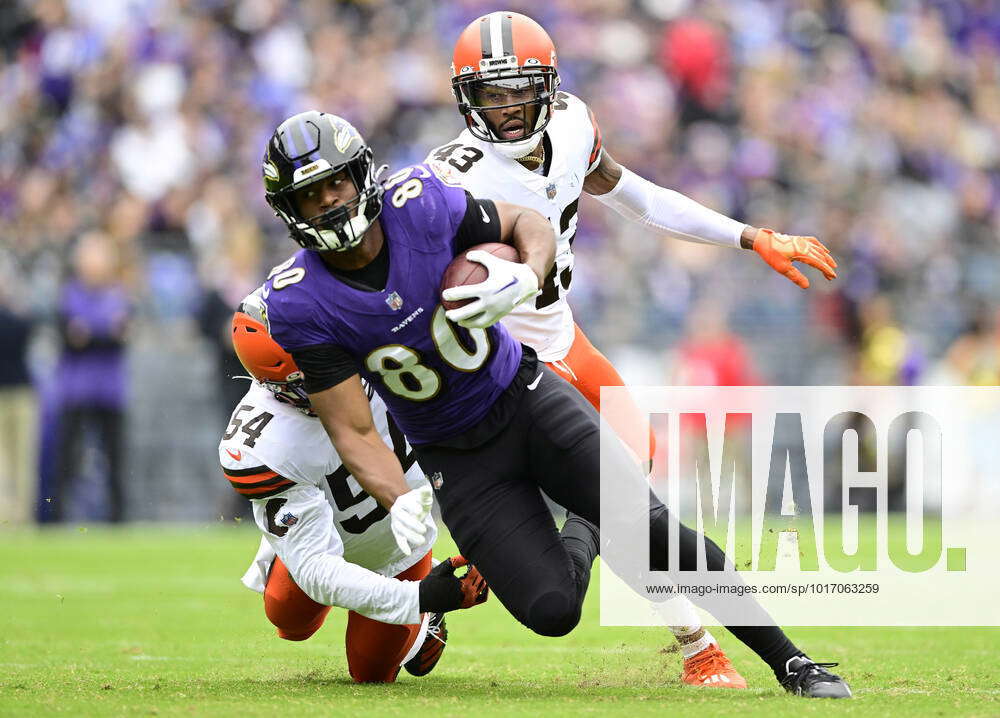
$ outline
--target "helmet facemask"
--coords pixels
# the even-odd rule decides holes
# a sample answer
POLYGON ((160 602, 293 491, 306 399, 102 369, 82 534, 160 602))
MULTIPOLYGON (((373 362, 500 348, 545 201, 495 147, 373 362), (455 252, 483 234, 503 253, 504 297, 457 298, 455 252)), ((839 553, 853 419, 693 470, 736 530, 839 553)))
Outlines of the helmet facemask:
POLYGON ((304 386, 304 378, 301 371, 291 375, 283 382, 260 380, 261 384, 272 393, 276 400, 282 403, 287 404, 303 411, 309 415, 313 415, 309 398, 304 386))
POLYGON ((510 57, 514 65, 511 69, 486 72, 477 72, 458 75, 453 80, 453 89, 461 112, 465 118, 468 129, 479 140, 493 144, 498 152, 512 159, 518 159, 527 155, 536 147, 551 117, 552 105, 559 82, 558 75, 554 67, 540 66, 534 68, 516 66, 516 58, 510 57), (486 113, 517 107, 521 107, 525 130, 520 137, 510 138, 503 136, 500 127, 494 127, 486 113), (491 88, 496 89, 498 94, 505 91, 511 94, 525 94, 524 98, 514 102, 493 104, 488 101, 491 88))

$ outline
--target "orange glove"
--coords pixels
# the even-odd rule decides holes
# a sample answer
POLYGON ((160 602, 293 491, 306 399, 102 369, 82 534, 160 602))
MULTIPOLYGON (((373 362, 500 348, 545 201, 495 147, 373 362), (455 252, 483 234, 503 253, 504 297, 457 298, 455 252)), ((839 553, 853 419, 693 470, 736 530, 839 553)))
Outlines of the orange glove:
POLYGON ((810 286, 809 281, 791 262, 800 261, 822 272, 828 281, 837 277, 835 269, 838 265, 825 246, 814 237, 787 235, 775 232, 769 229, 759 229, 754 237, 753 248, 770 267, 805 290, 810 286))
POLYGON ((476 568, 468 563, 467 559, 459 555, 446 560, 455 568, 468 565, 467 573, 460 579, 464 599, 460 608, 466 609, 485 602, 488 598, 489 594, 487 583, 476 568))
POLYGON ((485 580, 476 568, 468 563, 464 557, 456 556, 445 560, 434 567, 419 583, 419 611, 424 612, 444 612, 470 608, 486 601, 489 594, 488 587, 485 580), (462 566, 468 566, 467 572, 461 577, 455 576, 456 569, 462 566))

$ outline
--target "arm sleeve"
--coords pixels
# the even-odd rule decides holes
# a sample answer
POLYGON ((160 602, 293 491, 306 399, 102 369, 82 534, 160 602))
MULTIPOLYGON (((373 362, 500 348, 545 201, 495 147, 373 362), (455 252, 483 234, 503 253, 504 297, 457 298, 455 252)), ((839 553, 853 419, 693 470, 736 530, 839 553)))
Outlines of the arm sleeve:
POLYGON ((500 241, 500 224, 498 212, 495 204, 492 200, 475 198, 466 191, 466 201, 467 205, 465 214, 456 232, 454 242, 454 255, 460 254, 471 247, 479 244, 500 241))
POLYGON ((675 191, 658 186, 622 166, 622 175, 617 184, 611 191, 594 197, 626 218, 657 229, 674 238, 692 242, 713 244, 739 248, 741 235, 745 225, 710 209, 675 191))
POLYGON ((359 369, 355 360, 346 350, 337 345, 317 345, 294 350, 291 353, 296 364, 303 373, 305 388, 308 393, 316 393, 332 387, 359 373, 359 369))
POLYGON ((380 622, 395 624, 414 624, 420 621, 418 581, 404 581, 387 577, 346 561, 343 557, 343 544, 333 525, 333 511, 322 490, 315 485, 297 485, 279 496, 268 500, 253 500, 254 518, 259 528, 298 586, 317 603, 349 609, 380 622))

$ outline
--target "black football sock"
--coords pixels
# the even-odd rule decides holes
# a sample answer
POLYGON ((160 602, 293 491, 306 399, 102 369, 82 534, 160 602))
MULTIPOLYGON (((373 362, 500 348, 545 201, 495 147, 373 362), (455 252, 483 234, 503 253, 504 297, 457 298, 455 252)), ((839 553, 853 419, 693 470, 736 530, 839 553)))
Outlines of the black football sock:
POLYGON ((595 525, 576 515, 567 513, 567 519, 560 533, 561 541, 569 554, 575 570, 577 594, 581 602, 589 584, 593 562, 599 553, 600 543, 599 530, 595 525))
POLYGON ((780 627, 774 626, 725 626, 729 631, 738 639, 750 648, 763 660, 769 665, 779 681, 786 676, 786 663, 792 657, 804 655, 790 640, 780 627))

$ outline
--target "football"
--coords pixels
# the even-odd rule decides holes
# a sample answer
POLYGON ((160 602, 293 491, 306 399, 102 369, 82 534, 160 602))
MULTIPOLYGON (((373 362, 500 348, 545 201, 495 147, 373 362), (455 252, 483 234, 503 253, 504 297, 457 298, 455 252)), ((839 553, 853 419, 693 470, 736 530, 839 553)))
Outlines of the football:
MULTIPOLYGON (((477 284, 487 280, 488 272, 485 266, 477 262, 468 260, 465 255, 470 251, 479 250, 488 252, 504 260, 515 262, 520 262, 520 256, 516 248, 510 245, 499 243, 485 243, 472 247, 455 257, 444 271, 440 285, 440 291, 453 287, 477 284)), ((442 304, 446 310, 458 308, 473 301, 471 298, 455 301, 447 301, 442 298, 442 304)))

